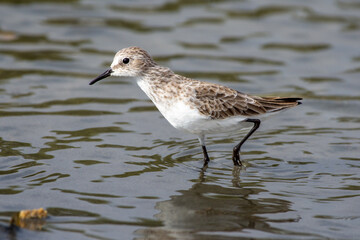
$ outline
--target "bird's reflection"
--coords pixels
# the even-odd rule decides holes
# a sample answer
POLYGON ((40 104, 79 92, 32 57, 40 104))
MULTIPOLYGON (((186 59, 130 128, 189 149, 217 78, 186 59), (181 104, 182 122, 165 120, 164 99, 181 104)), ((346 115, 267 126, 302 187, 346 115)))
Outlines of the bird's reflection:
POLYGON ((271 198, 261 198, 256 195, 267 191, 261 187, 261 184, 241 187, 241 167, 235 166, 232 172, 231 186, 226 186, 226 184, 218 184, 212 180, 208 179, 206 169, 201 170, 198 178, 190 189, 179 191, 180 195, 172 196, 170 200, 158 202, 156 208, 160 211, 155 217, 163 222, 164 226, 160 228, 138 229, 135 233, 148 239, 218 239, 210 232, 240 232, 244 229, 271 230, 271 226, 267 222, 265 217, 260 216, 260 214, 272 214, 281 213, 289 211, 290 202, 284 200, 271 198))

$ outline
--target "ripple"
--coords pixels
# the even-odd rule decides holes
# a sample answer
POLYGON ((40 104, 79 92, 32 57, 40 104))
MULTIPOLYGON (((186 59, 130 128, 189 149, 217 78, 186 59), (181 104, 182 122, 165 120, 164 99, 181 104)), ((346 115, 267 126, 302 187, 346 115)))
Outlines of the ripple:
POLYGON ((311 83, 315 83, 332 82, 342 82, 343 80, 339 78, 329 77, 307 77, 305 78, 301 78, 305 81, 311 83))
POLYGON ((328 14, 321 14, 309 9, 306 11, 306 15, 305 19, 308 21, 318 23, 342 23, 342 24, 346 23, 346 24, 358 22, 360 21, 360 18, 357 16, 344 16, 328 14))
POLYGON ((56 173, 52 173, 48 175, 43 177, 40 177, 36 179, 29 180, 29 186, 41 186, 47 183, 55 182, 59 179, 66 178, 70 177, 70 174, 56 173))
POLYGON ((16 190, 9 188, 5 188, 7 189, 0 189, 0 195, 12 195, 17 194, 22 192, 22 190, 16 190))
POLYGON ((268 35, 266 32, 256 32, 258 33, 253 33, 248 35, 242 36, 225 36, 220 39, 220 42, 223 43, 235 43, 242 42, 248 39, 256 38, 260 38, 265 37, 268 35))
MULTIPOLYGON (((12 34, 13 36, 9 39, 4 39, 0 38, 0 42, 2 42, 8 44, 52 44, 56 45, 75 46, 80 46, 84 44, 86 44, 90 42, 90 40, 56 40, 49 38, 46 34, 42 35, 32 34, 21 34, 14 32, 10 32, 7 34, 12 34)), ((12 2, 14 1, 9 0, 12 2)))
POLYGON ((261 18, 268 17, 274 15, 278 16, 278 15, 290 13, 294 11, 303 10, 304 8, 302 7, 288 6, 272 5, 268 5, 270 6, 265 6, 259 7, 253 10, 239 10, 235 11, 233 10, 229 10, 227 11, 227 15, 231 17, 242 18, 261 18))
POLYGON ((97 193, 85 192, 81 192, 69 189, 64 189, 54 188, 51 190, 56 190, 60 191, 64 193, 73 194, 83 196, 99 197, 104 198, 122 198, 123 196, 116 195, 103 193, 95 192, 97 193))
POLYGON ((84 201, 88 203, 95 204, 107 204, 110 202, 105 200, 99 199, 90 198, 86 198, 78 197, 80 198, 76 198, 82 201, 84 201))
POLYGON ((66 216, 85 217, 99 217, 100 215, 88 211, 84 211, 75 209, 63 208, 53 208, 49 207, 51 208, 47 208, 48 213, 53 216, 65 217, 66 216))
POLYGON ((207 55, 195 54, 197 55, 189 54, 174 54, 176 55, 157 56, 153 58, 156 59, 154 60, 163 62, 178 59, 202 59, 213 60, 220 61, 218 60, 224 61, 239 62, 245 64, 251 64, 268 65, 281 66, 285 64, 284 62, 280 61, 263 58, 257 57, 249 57, 227 56, 215 56, 207 55))
POLYGON ((133 21, 122 19, 116 18, 118 19, 112 18, 114 19, 106 19, 105 21, 105 25, 109 27, 126 29, 131 31, 140 32, 166 32, 171 31, 171 27, 153 26, 149 26, 145 24, 141 21, 133 21))
POLYGON ((345 73, 356 74, 356 73, 360 73, 360 67, 355 68, 351 69, 345 71, 345 73))
POLYGON ((54 130, 52 131, 58 135, 69 135, 63 138, 67 139, 76 138, 75 141, 80 140, 77 138, 82 137, 80 141, 83 141, 87 139, 90 140, 91 138, 92 137, 100 135, 106 133, 129 133, 133 131, 124 130, 123 128, 115 126, 110 126, 106 127, 102 127, 88 128, 79 130, 71 131, 64 131, 54 130))
POLYGON ((15 148, 27 147, 31 147, 31 144, 29 143, 16 141, 12 141, 4 140, 4 139, 0 137, 0 156, 4 157, 11 156, 19 156, 23 155, 21 151, 15 148))
POLYGON ((183 23, 181 24, 184 26, 193 26, 199 24, 220 24, 224 22, 224 20, 223 18, 209 17, 203 17, 201 18, 192 18, 187 20, 183 23))
POLYGON ((339 122, 346 123, 360 123, 360 118, 358 117, 350 117, 342 116, 344 117, 339 117, 335 119, 339 122))
POLYGON ((286 43, 267 43, 262 46, 263 49, 274 49, 287 50, 304 53, 310 53, 320 51, 327 50, 332 46, 329 44, 322 43, 314 44, 315 43, 308 44, 304 44, 286 43))
POLYGON ((77 116, 81 117, 82 116, 95 116, 107 114, 122 114, 108 111, 85 110, 82 109, 80 110, 68 110, 64 111, 48 112, 28 111, 0 111, 0 118, 3 117, 14 117, 27 116, 46 115, 54 115, 73 116, 77 116))
MULTIPOLYGON (((190 0, 176 0, 174 1, 151 5, 150 5, 148 1, 147 4, 133 5, 128 5, 112 4, 108 7, 113 10, 123 12, 144 13, 152 13, 173 12, 179 12, 181 9, 191 7, 199 6, 210 3, 206 0, 188 1, 190 0)), ((226 2, 229 0, 212 0, 212 3, 219 3, 226 2)))
POLYGON ((182 42, 178 42, 179 45, 185 48, 190 49, 218 49, 218 46, 216 44, 206 43, 198 43, 182 42))
POLYGON ((45 60, 64 61, 70 61, 73 59, 69 57, 70 53, 70 52, 63 51, 49 50, 42 50, 36 49, 38 50, 30 50, 26 51, 22 50, 23 51, 9 50, 0 50, 0 53, 6 55, 12 56, 18 60, 31 61, 45 60))
POLYGON ((274 70, 270 70, 266 71, 267 70, 263 71, 245 72, 193 72, 195 71, 187 72, 178 72, 178 74, 186 76, 190 78, 199 79, 199 78, 206 79, 218 79, 224 82, 247 82, 249 81, 242 78, 240 77, 247 76, 252 76, 275 75, 279 74, 279 71, 274 70))
POLYGON ((62 71, 43 70, 39 69, 1 69, 0 67, 0 73, 2 77, 2 80, 7 79, 18 78, 22 77, 26 75, 30 75, 51 76, 60 76, 65 77, 63 76, 74 77, 90 78, 94 76, 93 75, 85 73, 68 72, 62 71))
POLYGON ((93 160, 74 160, 74 164, 75 163, 83 165, 88 166, 99 164, 109 164, 108 162, 93 160))
POLYGON ((93 103, 102 104, 124 104, 141 101, 137 99, 127 99, 123 98, 119 99, 111 98, 100 98, 92 97, 90 98, 71 98, 63 100, 53 100, 40 103, 32 104, 27 104, 15 105, 15 107, 20 107, 41 108, 49 108, 53 106, 59 106, 57 105, 63 106, 72 105, 93 104, 93 103))

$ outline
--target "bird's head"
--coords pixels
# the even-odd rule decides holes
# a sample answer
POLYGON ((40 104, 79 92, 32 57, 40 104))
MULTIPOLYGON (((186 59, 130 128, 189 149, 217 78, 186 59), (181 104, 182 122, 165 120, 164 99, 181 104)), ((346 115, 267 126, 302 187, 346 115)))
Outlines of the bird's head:
POLYGON ((112 76, 134 77, 138 77, 143 75, 149 68, 155 66, 156 64, 148 53, 144 50, 138 47, 128 47, 121 50, 117 52, 109 69, 108 69, 90 82, 89 84, 91 85, 107 77, 112 76))

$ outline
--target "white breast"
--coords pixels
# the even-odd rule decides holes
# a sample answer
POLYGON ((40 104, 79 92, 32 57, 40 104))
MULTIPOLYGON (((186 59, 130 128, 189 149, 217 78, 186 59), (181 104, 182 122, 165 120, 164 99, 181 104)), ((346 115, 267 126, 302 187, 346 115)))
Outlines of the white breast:
POLYGON ((139 86, 153 102, 165 118, 169 121, 171 125, 180 130, 186 131, 194 133, 198 127, 196 126, 199 121, 206 119, 206 116, 200 114, 198 110, 190 107, 190 106, 185 99, 181 97, 177 98, 175 96, 172 98, 166 98, 157 92, 155 93, 152 89, 152 87, 146 79, 139 78, 137 82, 139 86))

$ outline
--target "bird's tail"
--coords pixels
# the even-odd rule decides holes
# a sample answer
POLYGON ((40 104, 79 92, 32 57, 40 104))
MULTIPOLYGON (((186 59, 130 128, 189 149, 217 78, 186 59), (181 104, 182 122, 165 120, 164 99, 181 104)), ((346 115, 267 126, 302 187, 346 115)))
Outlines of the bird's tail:
POLYGON ((276 112, 285 109, 293 107, 301 104, 302 103, 298 101, 302 100, 302 98, 291 98, 273 97, 256 97, 255 99, 265 108, 266 112, 276 112))

